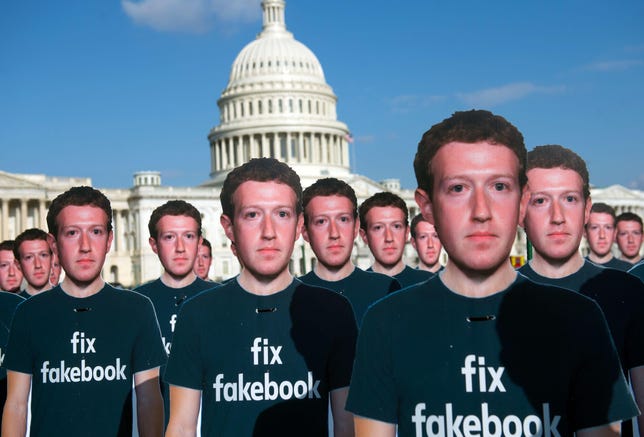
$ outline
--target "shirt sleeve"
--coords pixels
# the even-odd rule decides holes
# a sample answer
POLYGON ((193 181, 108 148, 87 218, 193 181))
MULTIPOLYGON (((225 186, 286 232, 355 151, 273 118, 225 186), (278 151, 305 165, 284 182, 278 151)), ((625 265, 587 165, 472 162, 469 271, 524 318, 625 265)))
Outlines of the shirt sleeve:
POLYGON ((611 423, 632 418, 639 413, 630 393, 620 365, 616 350, 605 318, 599 307, 593 302, 588 307, 588 311, 580 312, 579 323, 581 325, 578 331, 580 349, 584 355, 572 389, 571 423, 574 430, 579 430, 611 423))
POLYGON ((137 337, 133 352, 132 368, 134 373, 146 370, 163 365, 166 360, 166 355, 161 338, 160 330, 157 318, 152 303, 148 298, 144 298, 144 302, 141 306, 138 320, 139 324, 139 334, 137 337))
POLYGON ((170 384, 198 390, 202 390, 203 368, 203 362, 200 350, 200 331, 198 327, 197 313, 191 310, 197 305, 193 305, 196 299, 187 302, 183 305, 178 315, 171 349, 164 377, 165 381, 170 384))
POLYGON ((357 334, 357 328, 355 316, 351 305, 348 300, 343 298, 337 312, 334 316, 336 321, 336 338, 333 349, 330 356, 328 371, 329 379, 329 389, 332 390, 349 386, 355 353, 357 334))
POLYGON ((376 304, 368 310, 363 321, 357 343, 356 356, 346 409, 359 416, 390 423, 397 423, 397 399, 394 380, 391 353, 391 329, 388 328, 386 314, 381 311, 382 305, 376 304))
POLYGON ((16 310, 11 326, 5 359, 2 366, 6 369, 27 374, 33 374, 33 363, 34 359, 30 349, 31 345, 30 329, 34 324, 29 322, 30 318, 27 313, 25 306, 21 305, 16 310))
POLYGON ((629 369, 640 366, 644 366, 644 283, 633 279, 632 289, 633 299, 630 310, 631 312, 626 329, 625 348, 625 361, 624 365, 629 369))

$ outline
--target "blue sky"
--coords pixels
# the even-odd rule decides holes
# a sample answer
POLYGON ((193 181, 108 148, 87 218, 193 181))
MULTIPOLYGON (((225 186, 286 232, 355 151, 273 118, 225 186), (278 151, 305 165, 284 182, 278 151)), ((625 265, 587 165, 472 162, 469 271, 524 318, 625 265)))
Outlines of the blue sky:
MULTIPOLYGON (((608 1, 546 0, 540 2, 415 0, 402 2, 329 0, 323 1, 286 1, 286 27, 316 54, 338 99, 338 118, 347 124, 354 135, 353 170, 374 179, 399 178, 405 188, 415 188, 412 166, 416 145, 423 132, 458 109, 485 108, 504 116, 523 132, 528 149, 541 144, 561 144, 577 151, 587 160, 594 186, 617 184, 644 189, 644 1, 638 0, 608 1)), ((161 170, 164 185, 192 186, 207 180, 210 169, 207 134, 219 121, 216 101, 226 85, 231 66, 238 52, 261 31, 260 0, 26 0, 5 2, 0 19, 0 171, 90 177, 98 188, 129 188, 134 171, 161 170)))

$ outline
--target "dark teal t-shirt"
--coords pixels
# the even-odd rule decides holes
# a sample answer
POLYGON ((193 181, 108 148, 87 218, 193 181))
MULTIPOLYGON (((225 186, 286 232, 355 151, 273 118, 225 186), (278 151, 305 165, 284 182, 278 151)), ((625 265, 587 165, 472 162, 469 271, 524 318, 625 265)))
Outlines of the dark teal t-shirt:
MULTIPOLYGON (((205 281, 197 277, 194 281, 186 287, 178 288, 169 287, 162 282, 160 278, 137 287, 135 291, 140 293, 147 297, 152 301, 161 329, 162 339, 166 353, 169 355, 171 349, 173 332, 176 325, 176 320, 181 307, 185 301, 205 290, 219 286, 221 284, 215 282, 205 281)), ((162 366, 160 380, 161 386, 161 390, 164 403, 164 410, 165 426, 169 421, 170 410, 169 387, 163 379, 164 368, 162 366)))
POLYGON ((610 423, 637 415, 637 410, 625 382, 603 315, 595 302, 571 291, 540 285, 520 276, 508 289, 485 298, 470 298, 451 292, 437 276, 427 282, 393 293, 372 306, 365 315, 359 338, 347 409, 360 416, 398 424, 398 436, 457 435, 501 435, 520 434, 572 436, 575 430, 610 423))
POLYGON ((6 380, 6 370, 3 363, 4 361, 11 323, 17 306, 26 299, 17 294, 3 291, 0 291, 0 380, 6 380))
POLYGON ((68 295, 58 286, 47 292, 36 295, 19 305, 13 320, 5 362, 7 369, 32 375, 31 423, 31 436, 132 436, 132 386, 134 373, 161 366, 166 359, 154 310, 149 299, 135 292, 115 288, 107 284, 100 292, 85 298, 76 298, 68 295))
POLYGON ((328 436, 328 407, 329 391, 349 386, 357 328, 351 305, 346 298, 329 290, 307 285, 295 279, 286 289, 268 296, 259 296, 245 291, 236 280, 202 293, 186 302, 180 312, 164 379, 170 384, 202 391, 202 436, 328 436))
POLYGON ((634 265, 626 261, 621 260, 614 257, 609 261, 603 264, 597 263, 593 261, 586 257, 586 260, 595 264, 602 267, 611 268, 626 272, 634 265))
POLYGON ((644 366, 644 284, 625 272, 609 268, 604 268, 586 260, 577 272, 562 278, 549 278, 540 275, 533 270, 530 264, 526 264, 519 269, 520 273, 538 283, 556 286, 578 292, 596 301, 602 310, 608 323, 624 371, 635 367, 644 366))
POLYGON ((304 283, 316 286, 327 288, 343 295, 351 302, 359 326, 368 307, 377 300, 392 292, 401 289, 400 284, 393 278, 389 276, 374 272, 367 272, 355 267, 353 272, 347 277, 337 281, 327 281, 317 276, 313 270, 300 278, 304 283))
POLYGON ((628 270, 628 273, 639 278, 643 283, 644 281, 644 261, 637 264, 628 270))
MULTIPOLYGON (((408 287, 419 283, 427 280, 435 275, 435 273, 423 270, 415 269, 409 266, 405 265, 405 268, 398 274, 393 276, 394 279, 396 279, 402 288, 408 287)), ((373 272, 372 266, 366 270, 368 272, 373 272)))

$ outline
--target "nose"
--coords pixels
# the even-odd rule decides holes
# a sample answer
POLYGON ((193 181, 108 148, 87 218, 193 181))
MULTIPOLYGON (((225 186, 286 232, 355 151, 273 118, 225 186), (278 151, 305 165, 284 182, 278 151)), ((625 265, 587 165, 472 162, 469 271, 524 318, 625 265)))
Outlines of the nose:
POLYGON ((552 207, 551 222, 553 223, 560 224, 564 222, 565 220, 562 211, 561 205, 557 202, 552 202, 552 207))
POLYGON ((87 233, 83 232, 81 232, 80 239, 80 250, 84 252, 86 252, 90 250, 89 237, 87 233))
POLYGON ((599 238, 601 239, 605 239, 606 237, 606 232, 604 228, 600 226, 599 229, 599 238))
POLYGON ((385 226, 385 232, 384 237, 385 235, 385 241, 393 241, 393 233, 390 226, 385 226))
POLYGON ((432 248, 434 248, 434 237, 430 236, 427 239, 427 247, 431 249, 432 248))
POLYGON ((482 188, 476 187, 473 199, 474 203, 473 208, 473 218, 478 221, 485 221, 489 220, 491 216, 489 204, 489 200, 486 194, 482 188))
POLYGON ((337 238, 339 235, 338 228, 336 222, 333 220, 331 220, 330 223, 329 233, 331 238, 337 238))
POLYGON ((272 219, 269 217, 267 217, 263 219, 262 229, 263 233, 263 238, 267 239, 271 239, 273 238, 275 234, 274 225, 272 219))

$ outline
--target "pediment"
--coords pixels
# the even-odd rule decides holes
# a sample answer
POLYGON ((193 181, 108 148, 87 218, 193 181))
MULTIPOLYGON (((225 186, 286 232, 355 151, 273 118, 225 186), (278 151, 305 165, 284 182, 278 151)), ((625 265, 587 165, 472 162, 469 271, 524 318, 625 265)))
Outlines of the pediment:
POLYGON ((591 189, 591 195, 594 201, 597 201, 603 199, 638 200, 644 200, 644 195, 640 191, 634 190, 629 189, 621 185, 616 184, 604 188, 596 189, 591 189))
POLYGON ((23 189, 27 188, 34 189, 38 189, 45 188, 44 185, 38 183, 23 177, 20 175, 13 174, 2 171, 0 171, 0 188, 7 189, 23 189))

